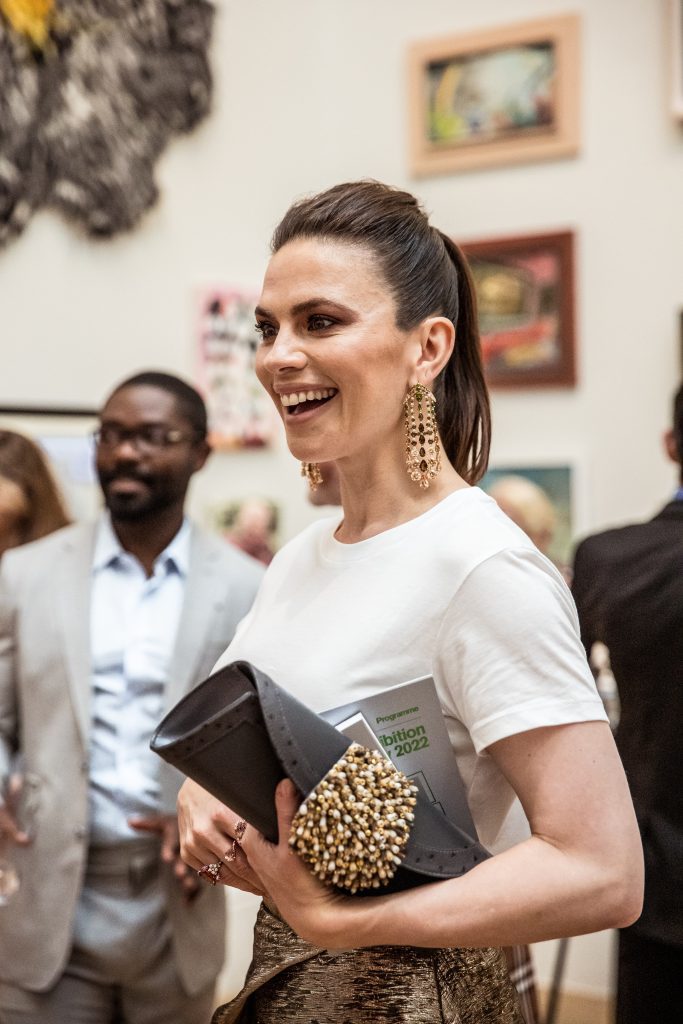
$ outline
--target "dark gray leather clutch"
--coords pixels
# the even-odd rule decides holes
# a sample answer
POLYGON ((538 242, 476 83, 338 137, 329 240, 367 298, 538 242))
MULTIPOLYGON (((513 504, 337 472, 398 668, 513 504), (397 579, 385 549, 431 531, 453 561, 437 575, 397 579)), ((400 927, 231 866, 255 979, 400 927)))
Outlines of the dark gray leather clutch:
MULTIPOLYGON (((163 719, 150 742, 153 751, 195 781, 273 841, 277 841, 277 821, 274 803, 274 791, 279 781, 288 776, 306 799, 347 752, 352 741, 272 681, 269 677, 247 662, 237 661, 219 670, 186 695, 163 719)), ((395 891, 431 881, 462 875, 489 856, 479 842, 418 793, 407 845, 394 876, 380 887, 369 890, 373 894, 395 891)))

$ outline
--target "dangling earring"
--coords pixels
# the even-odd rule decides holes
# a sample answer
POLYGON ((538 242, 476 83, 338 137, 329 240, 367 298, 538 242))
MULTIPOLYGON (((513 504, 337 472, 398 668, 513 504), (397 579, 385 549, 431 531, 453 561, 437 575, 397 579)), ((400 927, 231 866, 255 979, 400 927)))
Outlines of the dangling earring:
POLYGON ((301 475, 307 479, 311 491, 314 492, 323 481, 319 465, 317 463, 305 462, 301 462, 301 475))
POLYGON ((436 401, 431 391, 418 382, 410 388, 404 400, 404 406, 406 441, 406 464, 408 473, 411 479, 419 484, 421 488, 426 489, 439 472, 441 468, 440 446, 435 414, 436 401))

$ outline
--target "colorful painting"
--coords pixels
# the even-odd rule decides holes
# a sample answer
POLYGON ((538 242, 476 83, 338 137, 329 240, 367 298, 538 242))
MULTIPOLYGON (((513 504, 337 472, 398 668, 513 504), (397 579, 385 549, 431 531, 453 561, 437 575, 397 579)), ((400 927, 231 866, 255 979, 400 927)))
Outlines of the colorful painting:
POLYGON ((570 231, 548 235, 519 237, 481 242, 464 243, 462 247, 470 264, 476 291, 485 370, 489 385, 493 387, 523 387, 543 385, 572 386, 575 382, 573 235, 570 231))
POLYGON ((427 66, 429 135, 433 143, 453 145, 473 144, 508 138, 519 133, 545 131, 555 123, 555 88, 556 66, 554 47, 548 42, 533 45, 513 47, 432 63, 427 66))
POLYGON ((572 477, 571 466, 562 465, 558 466, 520 466, 498 467, 489 469, 481 482, 482 488, 493 496, 501 507, 530 537, 534 542, 563 572, 567 573, 567 566, 571 564, 573 541, 572 510, 572 477))
POLYGON ((275 423, 270 399, 260 385, 254 371, 255 355, 260 339, 255 329, 254 310, 257 296, 235 288, 204 288, 199 297, 198 351, 199 361, 198 385, 206 401, 209 420, 210 439, 215 448, 224 450, 268 445, 272 439, 275 423))
POLYGON ((417 176, 463 170, 491 165, 576 155, 579 145, 578 75, 579 21, 574 14, 458 36, 454 36, 413 44, 409 56, 410 94, 410 156, 413 173, 417 176))

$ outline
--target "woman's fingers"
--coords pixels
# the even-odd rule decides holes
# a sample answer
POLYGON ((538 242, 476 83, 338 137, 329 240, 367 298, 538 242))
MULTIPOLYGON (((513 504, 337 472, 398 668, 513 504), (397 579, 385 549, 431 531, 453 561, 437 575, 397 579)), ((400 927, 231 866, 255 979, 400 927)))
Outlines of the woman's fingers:
POLYGON ((278 837, 280 845, 288 843, 293 819, 297 812, 301 801, 301 797, 293 782, 289 779, 284 779, 276 787, 275 800, 278 823, 278 837))
POLYGON ((183 859, 193 870, 198 870, 205 865, 221 860, 231 841, 232 829, 238 818, 231 810, 191 780, 187 780, 181 788, 178 797, 178 815, 180 850, 183 859))
POLYGON ((267 894, 260 880, 249 864, 243 851, 238 851, 235 860, 228 863, 223 862, 219 879, 222 884, 263 897, 267 894))

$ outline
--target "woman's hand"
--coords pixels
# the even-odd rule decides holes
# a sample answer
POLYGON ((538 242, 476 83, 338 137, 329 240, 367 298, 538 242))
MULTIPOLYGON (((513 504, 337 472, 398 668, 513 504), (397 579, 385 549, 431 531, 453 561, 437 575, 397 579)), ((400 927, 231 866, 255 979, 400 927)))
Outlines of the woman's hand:
POLYGON ((275 796, 278 821, 278 844, 270 843, 254 828, 248 827, 241 843, 242 850, 249 865, 261 880, 279 914, 299 936, 314 945, 326 948, 347 948, 353 944, 350 936, 356 932, 359 924, 358 903, 351 897, 344 897, 335 890, 319 882, 298 856, 290 847, 288 842, 292 820, 298 809, 301 798, 292 782, 286 778, 278 785, 275 796))
POLYGON ((186 780, 178 795, 178 820, 181 857, 187 865, 197 871, 209 864, 221 862, 220 874, 217 880, 226 885, 267 898, 268 892, 238 845, 234 843, 239 816, 191 780, 186 780), (226 854, 231 854, 235 850, 235 860, 225 862, 226 854))
POLYGON ((248 826, 241 839, 235 840, 239 833, 239 816, 191 780, 187 780, 181 788, 178 798, 178 815, 181 857, 196 872, 208 864, 222 862, 218 882, 261 896, 301 937, 315 945, 327 948, 346 948, 352 944, 347 938, 349 926, 355 919, 354 901, 319 883, 288 844, 291 823, 300 803, 300 797, 291 781, 283 779, 276 791, 279 842, 271 844, 254 826, 248 826))

